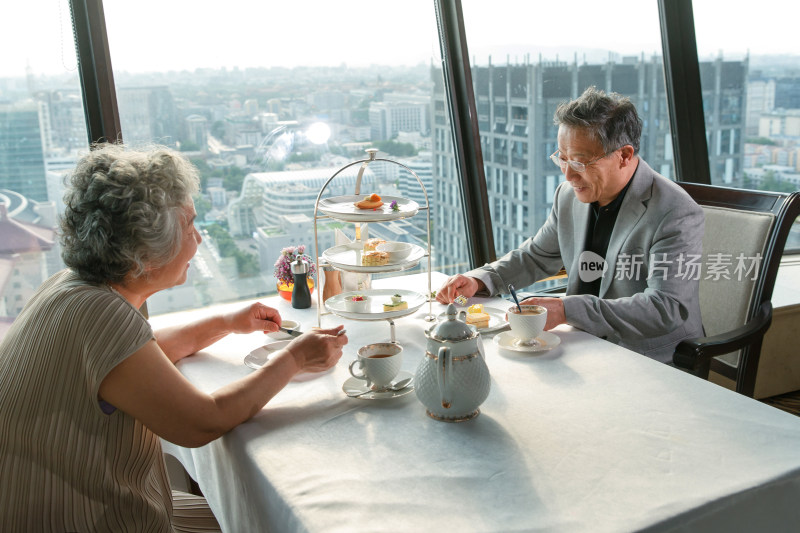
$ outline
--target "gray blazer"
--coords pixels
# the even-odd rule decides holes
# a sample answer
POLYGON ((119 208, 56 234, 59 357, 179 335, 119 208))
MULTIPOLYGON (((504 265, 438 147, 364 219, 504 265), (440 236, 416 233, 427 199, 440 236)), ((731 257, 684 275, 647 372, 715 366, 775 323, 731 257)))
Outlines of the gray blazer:
POLYGON ((704 231, 704 212, 681 187, 654 172, 641 157, 631 184, 623 200, 610 240, 606 257, 607 269, 603 272, 599 295, 578 295, 579 257, 583 249, 591 205, 580 202, 567 181, 557 188, 549 218, 536 235, 497 261, 466 274, 484 280, 493 295, 504 291, 508 284, 523 287, 558 272, 563 264, 569 276, 564 305, 568 323, 587 332, 663 362, 671 363, 673 349, 680 340, 703 335, 699 303, 699 274, 686 267, 688 260, 700 261, 704 231))

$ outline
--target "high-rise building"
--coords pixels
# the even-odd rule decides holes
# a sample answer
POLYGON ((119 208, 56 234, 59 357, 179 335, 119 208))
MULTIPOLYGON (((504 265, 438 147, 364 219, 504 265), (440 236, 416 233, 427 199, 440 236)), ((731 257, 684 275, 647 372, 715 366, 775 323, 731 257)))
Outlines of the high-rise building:
POLYGON ((44 202, 48 200, 44 154, 43 130, 41 126, 44 107, 42 103, 29 100, 13 104, 0 104, 0 188, 8 189, 33 200, 44 202))
POLYGON ((164 86, 136 87, 118 88, 117 93, 121 128, 124 141, 128 144, 156 143, 174 147, 178 138, 178 125, 177 114, 172 95, 168 87, 164 86))
MULTIPOLYGON (((673 178, 674 166, 662 62, 658 56, 647 60, 635 56, 623 58, 622 62, 591 64, 548 62, 529 64, 473 66, 472 71, 485 174, 496 250, 500 254, 517 247, 536 232, 549 214, 555 189, 564 177, 548 157, 557 150, 557 128, 552 121, 558 104, 578 97, 589 85, 629 97, 636 106, 643 123, 640 154, 656 171, 669 178, 673 178)), ((735 183, 741 176, 743 146, 744 100, 747 63, 717 61, 701 64, 710 162, 715 182, 735 183)), ((468 263, 467 243, 459 223, 462 213, 441 73, 433 69, 433 127, 434 241, 439 252, 436 257, 447 264, 437 264, 435 269, 450 273, 463 271, 468 263)))
POLYGON ((701 83, 703 90, 703 100, 710 171, 713 184, 740 187, 743 182, 743 158, 745 136, 746 96, 748 61, 725 61, 720 58, 713 61, 700 62, 701 83))
POLYGON ((425 102, 412 102, 402 100, 398 101, 380 102, 371 104, 369 110, 369 118, 372 140, 390 140, 400 131, 428 133, 430 129, 429 118, 429 111, 430 105, 429 100, 425 102))
POLYGON ((800 109, 800 77, 783 77, 775 80, 775 100, 774 107, 785 109, 800 109))

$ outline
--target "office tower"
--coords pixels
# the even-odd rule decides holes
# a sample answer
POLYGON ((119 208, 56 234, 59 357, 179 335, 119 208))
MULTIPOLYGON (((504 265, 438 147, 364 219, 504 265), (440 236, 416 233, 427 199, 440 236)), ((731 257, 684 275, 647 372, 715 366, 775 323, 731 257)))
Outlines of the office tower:
POLYGON ((796 77, 783 77, 775 79, 775 98, 774 107, 786 109, 800 109, 800 78, 796 77))
MULTIPOLYGON (((471 67, 494 240, 498 256, 518 246, 537 231, 549 214, 555 189, 563 179, 562 173, 547 157, 557 150, 557 128, 552 121, 558 104, 577 97, 590 86, 629 97, 636 106, 643 123, 640 154, 657 172, 674 179, 674 167, 662 62, 658 56, 648 60, 633 56, 620 61, 597 64, 554 62, 477 66, 471 67)), ((701 64, 701 71, 711 169, 714 183, 740 183, 743 153, 744 99, 747 62, 727 62, 720 60, 701 64)), ((433 174, 435 195, 433 215, 434 242, 438 249, 437 259, 444 262, 435 268, 448 273, 462 272, 468 263, 467 242, 463 235, 461 200, 457 185, 449 122, 441 73, 433 68, 433 174)))
POLYGON ((174 147, 179 135, 176 127, 179 123, 172 95, 168 87, 163 86, 141 87, 119 88, 117 94, 121 128, 124 141, 128 144, 156 143, 174 147))
POLYGON ((0 104, 0 188, 16 192, 32 200, 44 202, 48 200, 44 156, 43 130, 41 126, 44 109, 41 103, 30 100, 12 104, 0 104))
POLYGON ((703 90, 703 98, 710 171, 713 184, 742 187, 743 181, 744 137, 746 112, 745 108, 748 61, 724 61, 720 58, 713 61, 700 63, 701 82, 703 90))
POLYGON ((392 139, 399 131, 428 133, 430 129, 429 114, 430 98, 423 101, 409 101, 402 99, 398 101, 386 101, 371 104, 369 110, 369 119, 371 130, 371 139, 375 141, 392 139))

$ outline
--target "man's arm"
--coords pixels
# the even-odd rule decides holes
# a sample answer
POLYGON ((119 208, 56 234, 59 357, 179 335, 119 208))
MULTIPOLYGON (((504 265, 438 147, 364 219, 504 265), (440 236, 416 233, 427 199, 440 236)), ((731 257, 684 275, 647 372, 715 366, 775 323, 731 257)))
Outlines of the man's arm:
POLYGON ((556 189, 553 202, 553 207, 545 223, 534 236, 528 239, 518 248, 508 253, 496 261, 470 271, 464 275, 478 279, 486 288, 477 294, 483 296, 491 296, 501 293, 505 293, 509 284, 519 288, 528 286, 537 281, 557 273, 564 265, 564 260, 561 253, 559 235, 559 202, 563 185, 556 189))

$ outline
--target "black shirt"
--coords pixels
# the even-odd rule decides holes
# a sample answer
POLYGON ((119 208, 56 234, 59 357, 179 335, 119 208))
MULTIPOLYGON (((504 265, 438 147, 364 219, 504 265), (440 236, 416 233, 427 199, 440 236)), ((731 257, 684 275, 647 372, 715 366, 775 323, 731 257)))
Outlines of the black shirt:
MULTIPOLYGON (((591 211, 589 215, 584 250, 591 251, 603 258, 606 257, 609 243, 620 208, 626 193, 633 179, 632 176, 626 185, 612 202, 605 206, 601 207, 598 202, 592 202, 591 211)), ((588 283, 579 278, 578 294, 591 294, 599 297, 602 276, 588 283)))

